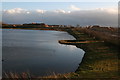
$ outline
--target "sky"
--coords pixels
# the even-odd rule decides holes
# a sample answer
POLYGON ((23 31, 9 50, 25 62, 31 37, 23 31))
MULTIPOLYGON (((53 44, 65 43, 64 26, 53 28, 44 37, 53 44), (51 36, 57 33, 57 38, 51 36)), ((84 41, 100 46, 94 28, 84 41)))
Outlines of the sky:
POLYGON ((118 2, 120 0, 1 0, 4 2, 27 2, 25 1, 29 2, 27 1, 32 2, 118 2))
POLYGON ((116 2, 3 2, 2 5, 2 21, 6 23, 15 24, 19 24, 35 22, 43 22, 47 24, 53 24, 70 25, 76 25, 78 24, 83 26, 88 25, 97 25, 95 24, 106 26, 117 26, 117 15, 118 11, 117 6, 118 8, 118 3, 116 2))
POLYGON ((3 9, 8 9, 17 8, 21 8, 30 10, 34 10, 39 8, 42 9, 48 10, 63 9, 68 9, 70 5, 74 5, 78 7, 79 8, 84 9, 88 9, 101 8, 114 7, 118 5, 114 2, 37 2, 39 3, 35 2, 6 2, 4 3, 3 4, 3 9))

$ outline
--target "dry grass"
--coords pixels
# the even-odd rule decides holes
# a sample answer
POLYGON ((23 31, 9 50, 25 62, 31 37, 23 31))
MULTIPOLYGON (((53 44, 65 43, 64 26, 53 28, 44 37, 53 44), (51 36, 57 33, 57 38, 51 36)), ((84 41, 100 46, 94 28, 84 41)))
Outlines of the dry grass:
POLYGON ((85 44, 90 43, 94 43, 101 42, 105 42, 103 41, 81 41, 73 40, 75 41, 71 40, 59 40, 59 43, 64 44, 83 44, 87 43, 85 44))
MULTIPOLYGON (((86 34, 87 34, 92 37, 100 40, 104 40, 104 41, 115 45, 119 45, 119 43, 120 39, 118 35, 114 36, 111 36, 115 34, 113 34, 104 32, 92 30, 93 29, 83 28, 79 28, 81 29, 77 29, 80 31, 86 34)), ((116 33, 117 33, 117 32, 116 31, 116 33)))
POLYGON ((28 73, 24 72, 20 74, 11 72, 8 73, 3 73, 4 77, 2 78, 10 78, 15 79, 24 78, 22 79, 28 78, 28 79, 33 77, 28 73))
POLYGON ((94 71, 99 71, 106 72, 111 71, 115 70, 113 71, 118 71, 118 61, 115 59, 110 60, 112 59, 110 59, 106 59, 108 60, 103 60, 96 62, 93 64, 92 63, 90 67, 92 67, 94 71))
POLYGON ((57 74, 53 72, 52 74, 54 75, 44 76, 34 76, 29 74, 31 73, 28 73, 24 72, 20 74, 11 72, 8 73, 3 73, 4 77, 3 76, 3 80, 6 79, 17 80, 21 79, 24 80, 28 79, 26 80, 37 79, 49 79, 47 80, 52 79, 58 79, 62 78, 66 79, 70 78, 70 74, 72 73, 62 74, 57 74))

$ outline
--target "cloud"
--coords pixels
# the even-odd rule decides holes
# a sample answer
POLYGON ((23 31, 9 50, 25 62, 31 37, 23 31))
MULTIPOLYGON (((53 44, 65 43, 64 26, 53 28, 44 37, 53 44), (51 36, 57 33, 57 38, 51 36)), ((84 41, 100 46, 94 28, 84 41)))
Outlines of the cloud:
POLYGON ((75 6, 76 5, 71 5, 70 8, 72 10, 79 10, 81 9, 75 6))
POLYGON ((107 12, 113 14, 118 14, 118 9, 116 8, 97 8, 94 10, 98 11, 107 12))
POLYGON ((53 12, 60 13, 71 13, 71 11, 67 11, 60 9, 56 10, 53 12))
POLYGON ((42 14, 46 12, 46 10, 37 9, 36 12, 41 13, 42 13, 42 14))
POLYGON ((117 26, 118 22, 117 19, 118 21, 117 9, 115 8, 99 8, 91 10, 80 10, 66 11, 61 9, 49 11, 39 9, 37 10, 31 11, 23 9, 19 8, 21 9, 12 9, 3 11, 2 16, 3 22, 8 23, 16 23, 20 24, 32 22, 43 22, 47 24, 53 24, 70 25, 76 25, 78 24, 82 26, 90 25, 94 25, 96 24, 106 26, 117 26), (12 13, 17 13, 13 15, 12 13), (16 17, 17 15, 17 19, 16 17))
POLYGON ((59 10, 55 10, 55 12, 60 13, 66 13, 64 10, 60 9, 59 10))
POLYGON ((25 13, 30 14, 29 10, 28 12, 25 13))
POLYGON ((26 10, 21 8, 13 8, 15 9, 4 10, 4 12, 12 14, 15 13, 22 13, 26 12, 26 10))

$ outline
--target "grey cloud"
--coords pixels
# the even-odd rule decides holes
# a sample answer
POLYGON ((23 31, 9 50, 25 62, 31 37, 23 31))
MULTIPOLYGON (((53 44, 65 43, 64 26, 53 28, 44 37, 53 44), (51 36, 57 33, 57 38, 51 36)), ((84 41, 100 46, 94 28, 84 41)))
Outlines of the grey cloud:
POLYGON ((82 10, 78 11, 71 11, 71 13, 58 13, 51 11, 47 11, 44 13, 39 13, 35 11, 30 11, 30 13, 29 14, 25 13, 19 13, 11 14, 3 12, 2 18, 3 22, 8 23, 15 23, 19 24, 33 22, 43 22, 47 24, 54 24, 69 25, 76 25, 78 24, 83 26, 88 25, 92 25, 96 24, 104 26, 117 26, 118 22, 117 24, 118 19, 117 18, 117 14, 114 14, 103 11, 93 10, 82 10))

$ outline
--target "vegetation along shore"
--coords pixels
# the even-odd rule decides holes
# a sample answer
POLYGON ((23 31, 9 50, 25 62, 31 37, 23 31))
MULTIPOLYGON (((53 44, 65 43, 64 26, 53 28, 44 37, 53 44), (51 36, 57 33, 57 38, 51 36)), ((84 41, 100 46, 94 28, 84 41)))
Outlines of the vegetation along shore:
POLYGON ((3 24, 3 30, 4 28, 19 29, 26 29, 43 30, 51 30, 64 31, 68 32, 68 33, 76 38, 76 40, 59 40, 58 42, 61 44, 70 45, 74 45, 79 48, 83 49, 85 52, 85 54, 82 61, 79 65, 78 69, 74 72, 63 74, 56 74, 49 76, 38 76, 40 77, 31 76, 23 74, 23 76, 21 76, 17 74, 11 73, 13 74, 6 74, 6 77, 15 78, 21 77, 22 78, 44 78, 48 79, 53 78, 58 78, 72 79, 74 78, 79 79, 83 79, 87 80, 91 79, 105 80, 115 80, 119 79, 119 59, 120 54, 119 53, 119 48, 120 44, 119 43, 120 39, 119 32, 119 28, 107 27, 101 27, 96 25, 96 26, 81 27, 65 26, 55 26, 55 25, 51 27, 44 25, 37 27, 33 27, 37 25, 32 25, 32 27, 27 25, 13 25, 3 24))

